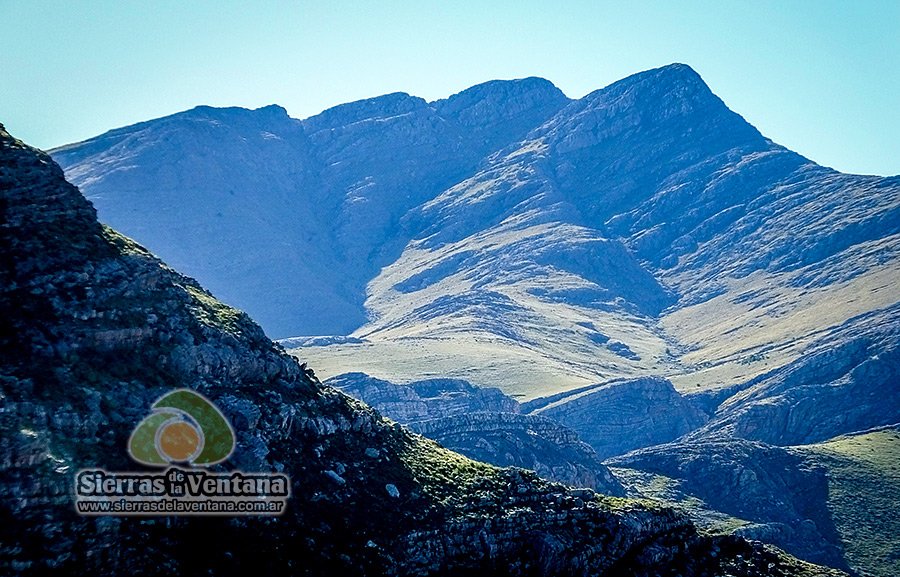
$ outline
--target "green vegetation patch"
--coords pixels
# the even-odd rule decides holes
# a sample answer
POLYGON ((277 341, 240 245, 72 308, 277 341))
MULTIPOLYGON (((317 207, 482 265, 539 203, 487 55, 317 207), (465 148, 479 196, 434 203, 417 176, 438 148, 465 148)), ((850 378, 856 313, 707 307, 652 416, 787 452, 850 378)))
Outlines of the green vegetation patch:
POLYGON ((200 288, 187 283, 184 288, 192 298, 193 302, 191 309, 195 316, 203 323, 214 328, 218 328, 238 336, 241 332, 241 322, 244 315, 241 311, 224 304, 200 288))
POLYGON ((442 447, 433 441, 419 436, 409 435, 400 452, 401 458, 412 475, 431 496, 443 501, 450 497, 465 493, 486 482, 499 482, 500 469, 484 463, 472 460, 442 447))
POLYGON ((657 507, 669 507, 689 516, 702 532, 719 535, 727 535, 749 524, 749 521, 718 511, 701 499, 682 490, 680 480, 658 474, 626 468, 612 467, 613 474, 627 487, 630 496, 638 495, 646 502, 655 503, 657 507))
POLYGON ((896 514, 900 501, 900 430, 890 428, 857 435, 840 437, 820 444, 797 448, 811 455, 812 460, 829 470, 828 506, 835 525, 841 536, 849 564, 861 573, 883 576, 900 575, 900 515, 896 514))
POLYGON ((133 240, 107 225, 102 224, 102 234, 105 239, 118 250, 121 255, 136 255, 156 259, 156 257, 148 250, 133 240))

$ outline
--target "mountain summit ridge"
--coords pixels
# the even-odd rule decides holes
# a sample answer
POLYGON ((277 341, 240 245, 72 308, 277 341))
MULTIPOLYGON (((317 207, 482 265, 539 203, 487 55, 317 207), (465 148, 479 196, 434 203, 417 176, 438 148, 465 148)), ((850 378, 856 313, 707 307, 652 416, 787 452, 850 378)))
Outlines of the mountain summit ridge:
POLYGON ((155 251, 178 266, 208 280, 227 300, 239 302, 273 328, 276 336, 348 332, 365 321, 361 302, 365 284, 375 272, 381 251, 396 252, 385 244, 385 237, 404 213, 475 168, 482 157, 516 139, 557 111, 566 98, 551 85, 527 80, 490 83, 430 104, 417 97, 396 93, 340 105, 301 122, 266 110, 201 108, 108 132, 95 139, 56 149, 58 159, 87 160, 70 174, 81 183, 111 184, 128 199, 102 216, 137 236, 149 236, 158 226, 176 237, 161 243, 150 243, 155 251), (253 239, 249 234, 241 242, 254 256, 243 258, 235 275, 228 270, 216 247, 194 247, 189 255, 177 247, 190 245, 191 231, 213 226, 216 235, 245 228, 240 222, 254 209, 212 210, 216 206, 233 204, 239 191, 249 204, 275 204, 273 214, 258 217, 283 238, 253 239), (266 262, 265 268, 276 271, 275 284, 301 291, 289 298, 315 298, 322 303, 320 325, 298 330, 299 310, 277 294, 260 298, 264 288, 241 286, 254 262, 266 262), (312 248, 309 242, 336 247, 325 263, 295 261, 290 267, 333 281, 334 292, 326 296, 309 288, 270 255, 267 247, 283 245, 312 248), (312 202, 324 221, 342 221, 334 230, 321 230, 312 236, 284 230, 279 214, 306 211, 297 202, 312 202), (196 206, 189 215, 161 214, 153 205, 161 183, 180 198, 185 191, 196 206), (492 132, 471 133, 453 115, 492 117, 492 132), (506 98, 519 98, 517 109, 526 119, 501 114, 506 98), (149 188, 133 177, 152 166, 157 184, 149 188), (334 277, 333 270, 350 266, 349 283, 334 277), (278 300, 278 311, 295 309, 286 315, 263 310, 278 300), (372 179, 376 166, 389 168, 376 180, 372 179), (157 221, 149 224, 143 214, 153 213, 157 221), (204 143, 194 151, 190 141, 204 143), (256 127, 243 121, 258 118, 256 127), (250 174, 262 174, 264 180, 255 180, 250 174), (450 115, 444 119, 436 108, 450 115), (219 154, 207 153, 221 147, 219 154))
POLYGON ((768 139, 722 102, 689 65, 675 64, 635 74, 577 100, 569 100, 549 83, 537 78, 485 83, 432 103, 400 93, 341 106, 309 119, 287 121, 280 127, 183 122, 173 117, 139 125, 126 143, 110 146, 103 138, 52 153, 107 220, 202 281, 225 300, 249 311, 273 336, 352 335, 353 342, 308 351, 327 376, 357 370, 398 383, 422 379, 417 359, 428 358, 437 376, 464 378, 531 399, 622 377, 667 376, 677 387, 728 388, 798 358, 805 345, 860 314, 873 313, 897 302, 897 292, 879 287, 897 275, 899 179, 844 175, 818 165, 768 139), (475 338, 491 351, 492 362, 472 367, 465 353, 475 338), (527 113, 505 114, 508 103, 519 103, 527 113))
MULTIPOLYGON (((489 82, 434 103, 401 93, 356 102, 303 121, 266 113, 207 110, 155 121, 54 154, 106 218, 259 319, 273 337, 301 333, 323 336, 286 341, 325 378, 354 371, 402 397, 404 383, 455 381, 499 388, 508 400, 539 411, 540 417, 493 414, 436 421, 422 430, 497 464, 528 463, 555 478, 595 483, 582 468, 602 455, 621 459, 616 471, 627 493, 675 500, 703 526, 755 536, 813 561, 883 573, 875 550, 855 536, 853 526, 870 505, 834 502, 831 480, 816 474, 817 490, 793 494, 790 520, 767 506, 743 510, 730 497, 752 487, 761 505, 779 499, 776 478, 754 473, 754 455, 764 455, 799 479, 807 462, 842 471, 836 491, 860 487, 877 512, 897 501, 895 477, 882 462, 864 463, 873 447, 896 445, 895 435, 855 435, 899 420, 896 372, 900 270, 900 179, 840 174, 774 143, 725 105, 691 67, 674 65, 639 73, 573 101, 541 79, 489 82), (594 453, 547 450, 546 441, 560 437, 588 440, 594 453), (678 446, 690 471, 676 472, 659 442, 678 446), (715 445, 728 465, 703 457, 715 445), (802 442, 803 459, 782 459, 802 442), (836 461, 819 454, 834 449, 847 453, 836 461), (528 426, 540 423, 541 434, 529 437, 528 426)), ((890 544, 896 531, 873 516, 867 533, 890 544)))
POLYGON ((14 139, 0 125, 0 252, 2 256, 0 376, 0 512, 9 522, 0 523, 0 572, 16 576, 63 574, 205 574, 209 575, 282 574, 299 570, 308 575, 478 575, 499 570, 508 575, 610 574, 643 577, 671 569, 695 575, 840 575, 738 538, 702 536, 684 515, 649 503, 609 498, 544 482, 528 471, 496 468, 467 459, 385 420, 368 407, 324 385, 273 342, 246 315, 219 302, 193 280, 172 270, 140 246, 98 222, 91 206, 50 158, 14 139), (76 474, 85 467, 127 472, 136 466, 125 452, 129 436, 159 396, 174 389, 188 388, 206 395, 231 422, 237 445, 220 470, 285 473, 293 485, 287 508, 279 518, 214 516, 120 519, 77 514, 72 502, 76 474))

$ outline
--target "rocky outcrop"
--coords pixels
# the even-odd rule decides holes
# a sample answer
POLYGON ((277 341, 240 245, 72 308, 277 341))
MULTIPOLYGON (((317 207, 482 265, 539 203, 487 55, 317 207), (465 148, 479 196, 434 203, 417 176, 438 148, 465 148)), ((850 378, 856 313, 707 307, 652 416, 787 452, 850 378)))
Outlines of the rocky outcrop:
POLYGON ((437 441, 443 446, 474 459, 500 466, 513 466, 532 470, 545 479, 556 481, 575 487, 587 487, 608 495, 624 495, 622 487, 590 446, 582 442, 575 432, 549 419, 535 415, 525 415, 510 413, 471 413, 410 423, 410 430, 437 441))
POLYGON ((405 424, 415 422, 476 412, 519 413, 519 404, 496 388, 477 387, 461 379, 433 379, 417 381, 404 385, 399 385, 361 373, 346 373, 326 380, 326 384, 330 385, 355 398, 362 400, 385 416, 405 424))
POLYGON ((642 378, 585 388, 572 395, 563 395, 544 407, 539 399, 531 403, 535 413, 552 419, 576 431, 581 439, 593 447, 602 459, 622 454, 638 448, 653 446, 674 440, 704 424, 708 417, 692 403, 676 391, 669 380, 659 378, 642 378))
POLYGON ((0 517, 0 571, 8 575, 85 574, 329 574, 414 575, 437 574, 654 575, 664 571, 695 575, 810 575, 819 570, 741 539, 701 536, 687 519, 671 510, 564 488, 517 470, 502 470, 464 458, 381 418, 373 410, 316 381, 274 343, 245 315, 216 301, 193 281, 168 268, 136 244, 97 223, 91 208, 50 159, 0 131, 0 252, 2 256, 0 378, 0 517), (183 386, 203 393, 231 418, 237 440, 236 452, 218 469, 277 470, 290 476, 293 491, 286 511, 279 519, 210 517, 129 519, 81 517, 74 512, 71 490, 75 472, 85 466, 127 471, 137 467, 124 453, 129 434, 160 393, 183 386))
POLYGON ((786 449, 738 439, 717 441, 667 444, 640 450, 606 461, 625 483, 629 495, 663 499, 680 503, 699 522, 720 530, 709 511, 725 513, 734 519, 728 529, 733 533, 779 546, 803 559, 849 570, 843 555, 841 537, 836 530, 828 506, 828 477, 826 468, 810 466, 802 454, 786 449), (646 474, 633 475, 632 470, 646 474))
POLYGON ((499 466, 514 466, 532 470, 544 478, 576 487, 587 487, 609 495, 622 495, 622 488, 591 448, 580 440, 575 432, 549 419, 533 415, 519 415, 519 403, 495 389, 476 387, 465 381, 453 379, 432 379, 399 385, 360 373, 349 373, 328 379, 326 383, 368 404, 383 414, 408 426, 411 430, 439 442, 443 446, 474 459, 499 466))

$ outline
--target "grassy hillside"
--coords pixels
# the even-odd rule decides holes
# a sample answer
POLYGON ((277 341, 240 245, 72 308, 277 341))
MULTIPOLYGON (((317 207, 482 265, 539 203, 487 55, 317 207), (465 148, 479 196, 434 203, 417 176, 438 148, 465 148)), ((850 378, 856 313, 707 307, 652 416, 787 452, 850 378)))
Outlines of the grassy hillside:
POLYGON ((820 444, 798 447, 813 463, 828 468, 828 506, 845 548, 846 557, 850 565, 861 573, 883 576, 900 575, 900 518, 897 514, 897 505, 900 500, 900 428, 896 426, 854 435, 843 436, 820 444))

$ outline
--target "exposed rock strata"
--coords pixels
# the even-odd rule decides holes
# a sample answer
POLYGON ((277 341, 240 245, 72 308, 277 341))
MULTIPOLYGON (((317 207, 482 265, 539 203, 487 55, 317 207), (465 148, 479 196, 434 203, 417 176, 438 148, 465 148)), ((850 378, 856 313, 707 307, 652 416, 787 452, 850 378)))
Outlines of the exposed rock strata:
POLYGON ((577 574, 652 575, 664 571, 695 575, 809 575, 819 570, 740 539, 700 536, 687 518, 666 509, 569 490, 515 470, 501 470, 466 459, 386 421, 370 409, 310 377, 243 314, 219 303, 193 281, 167 268, 140 247, 97 223, 91 207, 50 159, 0 131, 0 252, 3 256, 0 315, 3 326, 0 353, 0 488, 3 523, 0 527, 0 570, 9 575, 84 574, 340 574, 577 574), (134 469, 124 450, 128 435, 161 392, 187 386, 205 394, 232 418, 238 439, 237 451, 225 465, 258 471, 279 470, 291 476, 294 488, 288 511, 278 519, 177 518, 131 519, 78 517, 72 507, 73 473, 83 467, 134 469), (329 470, 346 481, 338 485, 329 470))

